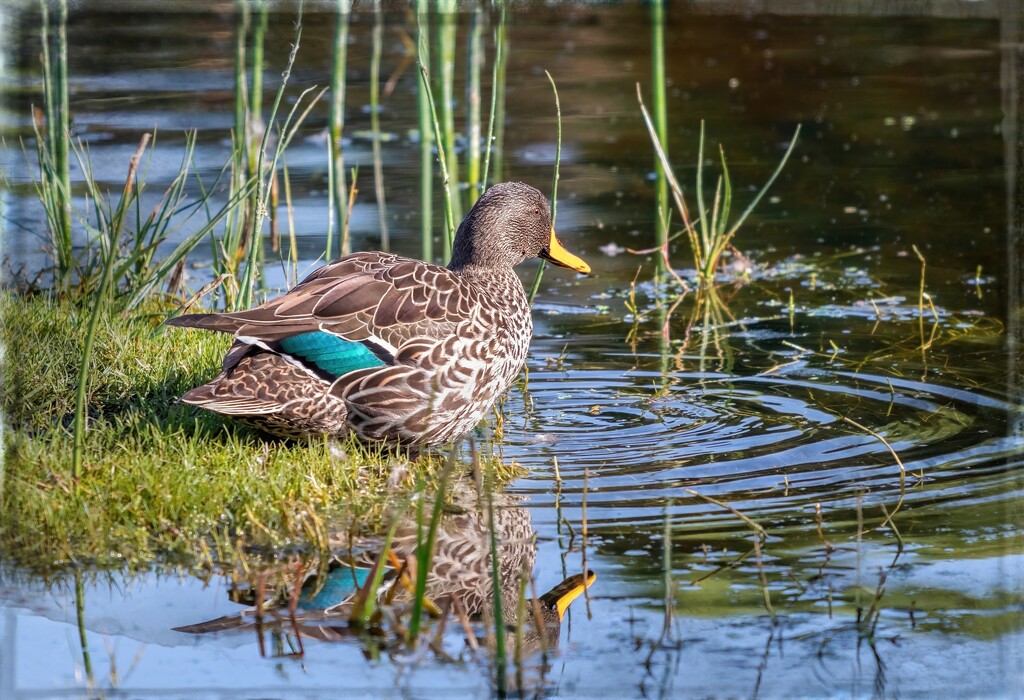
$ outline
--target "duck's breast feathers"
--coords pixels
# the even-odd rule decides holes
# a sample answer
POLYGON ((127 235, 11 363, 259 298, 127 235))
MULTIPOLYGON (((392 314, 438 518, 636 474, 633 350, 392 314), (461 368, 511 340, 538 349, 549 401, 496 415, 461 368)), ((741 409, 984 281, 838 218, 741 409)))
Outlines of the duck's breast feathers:
POLYGON ((478 293, 473 286, 446 268, 391 254, 364 252, 347 256, 313 272, 286 294, 249 310, 222 314, 192 314, 168 320, 169 325, 197 327, 227 332, 250 341, 271 344, 299 334, 323 331, 348 340, 367 343, 375 353, 382 349, 393 355, 406 342, 415 338, 437 338, 449 333, 476 308, 478 293))

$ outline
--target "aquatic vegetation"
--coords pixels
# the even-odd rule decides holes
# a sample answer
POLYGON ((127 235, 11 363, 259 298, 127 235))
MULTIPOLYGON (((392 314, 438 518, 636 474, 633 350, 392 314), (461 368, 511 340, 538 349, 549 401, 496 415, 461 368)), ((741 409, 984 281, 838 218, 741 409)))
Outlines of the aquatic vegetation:
POLYGON ((637 84, 637 99, 654 148, 669 184, 678 213, 685 229, 662 243, 663 257, 667 257, 667 242, 685 232, 689 241, 694 264, 701 284, 706 288, 716 284, 716 276, 723 254, 730 246, 734 237, 781 172, 796 145, 800 130, 799 124, 787 149, 775 170, 735 222, 730 223, 729 217, 732 204, 732 187, 723 148, 719 148, 722 172, 715 185, 713 205, 709 212, 706 206, 703 182, 704 160, 704 122, 701 122, 697 161, 695 190, 698 208, 696 221, 692 220, 683 196, 683 190, 675 176, 657 131, 643 102, 639 84, 637 84))

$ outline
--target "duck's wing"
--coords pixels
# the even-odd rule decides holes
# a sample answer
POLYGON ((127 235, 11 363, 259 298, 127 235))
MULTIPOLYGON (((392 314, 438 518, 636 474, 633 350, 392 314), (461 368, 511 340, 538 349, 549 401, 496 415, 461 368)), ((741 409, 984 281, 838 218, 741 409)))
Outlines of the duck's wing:
POLYGON ((169 325, 204 328, 230 333, 244 342, 282 351, 281 344, 296 336, 322 331, 343 339, 364 345, 386 365, 408 359, 418 351, 417 341, 424 341, 422 350, 433 346, 433 341, 450 335, 458 324, 467 319, 477 303, 477 291, 446 268, 395 255, 367 252, 350 255, 313 272, 286 294, 254 308, 240 312, 184 315, 168 320, 169 325))

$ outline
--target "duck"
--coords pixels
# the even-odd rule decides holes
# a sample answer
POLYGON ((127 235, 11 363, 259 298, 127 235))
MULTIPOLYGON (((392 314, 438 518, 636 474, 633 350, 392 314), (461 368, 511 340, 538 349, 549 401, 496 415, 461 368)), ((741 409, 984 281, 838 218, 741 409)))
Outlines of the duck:
POLYGON ((539 258, 586 276, 591 266, 565 248, 556 235, 546 197, 534 187, 520 182, 504 182, 487 188, 461 223, 454 238, 451 259, 446 267, 390 253, 372 251, 352 253, 315 270, 285 294, 253 308, 237 312, 184 314, 166 320, 169 326, 205 329, 231 334, 235 338, 215 379, 185 393, 179 401, 242 421, 278 437, 290 439, 354 436, 364 442, 417 448, 453 442, 476 426, 494 403, 509 388, 525 363, 533 330, 529 301, 514 268, 527 259, 539 258))
MULTIPOLYGON (((491 557, 490 518, 471 484, 459 481, 452 490, 452 500, 439 521, 424 591, 432 609, 456 614, 456 608, 469 619, 493 618, 495 601, 500 597, 509 649, 518 634, 527 651, 558 648, 561 624, 571 604, 597 580, 592 570, 570 575, 545 593, 521 603, 523 576, 535 571, 536 538, 529 509, 522 506, 513 495, 498 492, 492 495, 498 562, 498 590, 495 596, 491 557)), ((174 628, 178 632, 198 635, 250 629, 261 625, 276 626, 309 637, 331 642, 344 638, 358 593, 372 576, 373 565, 380 554, 379 539, 353 539, 348 530, 329 532, 328 543, 333 556, 324 570, 309 569, 294 595, 296 606, 289 605, 294 594, 286 589, 270 592, 270 599, 259 606, 260 618, 256 616, 255 584, 251 582, 227 591, 233 600, 250 606, 232 615, 174 628)), ((408 562, 416 560, 418 545, 427 538, 415 518, 405 516, 397 524, 388 552, 381 587, 374 596, 385 604, 407 609, 412 604, 411 580, 402 585, 401 576, 408 576, 408 562)), ((287 567, 285 578, 293 576, 287 567)))

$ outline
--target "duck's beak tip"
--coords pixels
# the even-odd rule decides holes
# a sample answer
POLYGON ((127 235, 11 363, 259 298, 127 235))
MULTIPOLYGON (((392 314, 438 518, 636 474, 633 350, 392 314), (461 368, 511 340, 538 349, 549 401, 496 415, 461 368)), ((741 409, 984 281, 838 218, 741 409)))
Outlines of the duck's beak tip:
POLYGON ((566 250, 557 238, 555 234, 554 228, 552 228, 549 244, 547 249, 542 251, 540 257, 554 264, 574 270, 583 275, 588 275, 591 271, 590 265, 580 258, 566 250))

